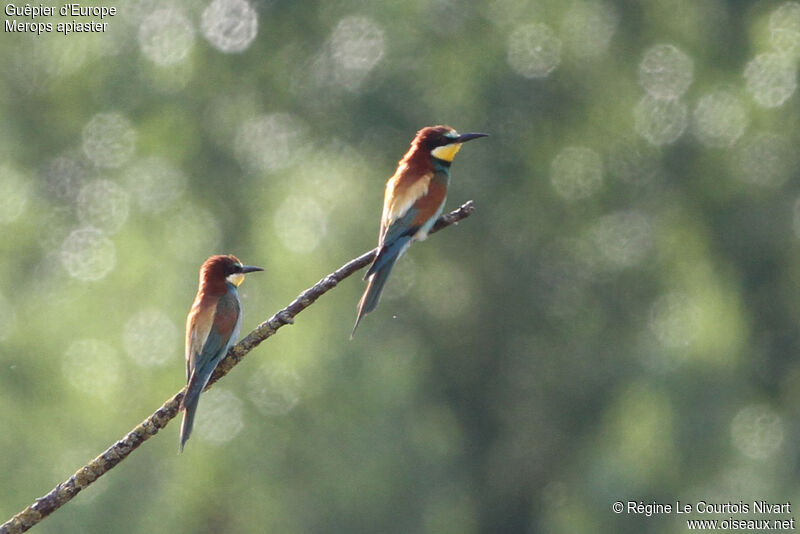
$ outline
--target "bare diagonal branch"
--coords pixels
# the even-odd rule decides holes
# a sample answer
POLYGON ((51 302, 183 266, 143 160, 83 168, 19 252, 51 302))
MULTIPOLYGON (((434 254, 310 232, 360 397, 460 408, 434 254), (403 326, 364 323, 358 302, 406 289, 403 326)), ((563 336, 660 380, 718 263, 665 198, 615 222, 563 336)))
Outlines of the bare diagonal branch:
MULTIPOLYGON (((101 454, 53 489, 0 526, 0 534, 18 534, 26 531, 69 501, 76 495, 124 459, 144 442, 164 428, 178 413, 180 402, 184 394, 182 390, 174 395, 149 417, 101 454)), ((294 322, 294 317, 343 280, 369 264, 377 252, 376 248, 350 261, 303 292, 287 306, 262 323, 231 349, 218 366, 209 382, 208 387, 224 376, 251 351, 262 342, 273 335, 283 326, 294 322)), ((471 215, 475 209, 471 200, 439 218, 430 233, 434 233, 471 215)))

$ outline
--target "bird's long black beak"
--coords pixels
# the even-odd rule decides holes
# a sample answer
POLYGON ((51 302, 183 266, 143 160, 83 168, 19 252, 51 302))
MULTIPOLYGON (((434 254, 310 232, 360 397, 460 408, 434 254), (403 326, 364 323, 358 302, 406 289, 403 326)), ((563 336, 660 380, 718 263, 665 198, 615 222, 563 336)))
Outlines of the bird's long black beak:
POLYGON ((242 269, 242 273, 248 273, 252 272, 263 271, 264 269, 259 267, 251 266, 243 266, 242 269))
POLYGON ((466 133, 460 135, 456 140, 456 142, 461 143, 474 139, 487 136, 490 134, 482 133, 466 133))

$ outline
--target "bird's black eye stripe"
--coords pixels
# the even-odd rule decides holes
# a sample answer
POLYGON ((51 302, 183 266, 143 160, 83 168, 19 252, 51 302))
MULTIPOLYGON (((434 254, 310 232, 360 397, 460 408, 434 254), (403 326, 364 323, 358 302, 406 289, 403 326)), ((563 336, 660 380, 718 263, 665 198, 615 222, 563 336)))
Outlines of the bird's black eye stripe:
POLYGON ((447 133, 442 136, 441 140, 441 144, 444 145, 451 144, 458 141, 458 136, 455 134, 451 133, 447 133))
POLYGON ((444 135, 434 140, 432 148, 436 148, 441 146, 445 146, 455 141, 455 139, 444 135))

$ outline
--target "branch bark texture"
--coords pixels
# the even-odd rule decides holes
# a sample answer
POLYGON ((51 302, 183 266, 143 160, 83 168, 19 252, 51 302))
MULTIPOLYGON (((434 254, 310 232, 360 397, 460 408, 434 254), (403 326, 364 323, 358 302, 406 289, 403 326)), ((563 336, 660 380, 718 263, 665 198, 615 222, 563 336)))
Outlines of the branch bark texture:
MULTIPOLYGON (((126 435, 63 482, 0 526, 0 534, 18 534, 26 531, 69 501, 76 495, 123 460, 139 446, 166 426, 177 414, 184 393, 182 389, 126 435)), ((321 296, 332 289, 341 281, 371 263, 377 252, 376 248, 350 261, 303 292, 289 304, 257 327, 231 349, 215 370, 206 389, 224 376, 250 352, 262 342, 273 335, 283 326, 294 322, 294 317, 312 304, 321 296)), ((432 234, 469 216, 475 211, 471 200, 458 208, 440 217, 429 233, 432 234)))

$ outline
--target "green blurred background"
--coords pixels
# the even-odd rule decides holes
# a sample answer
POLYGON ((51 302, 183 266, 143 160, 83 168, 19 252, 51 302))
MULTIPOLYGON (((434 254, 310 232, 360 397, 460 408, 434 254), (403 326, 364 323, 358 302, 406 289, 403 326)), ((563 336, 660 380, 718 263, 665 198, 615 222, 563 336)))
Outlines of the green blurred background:
POLYGON ((375 245, 384 184, 418 128, 439 123, 492 136, 466 145, 454 163, 448 209, 473 198, 474 216, 412 248, 396 268, 379 309, 365 319, 354 342, 348 339, 363 282, 354 275, 259 348, 202 398, 194 437, 179 457, 175 423, 35 529, 39 532, 278 532, 283 533, 686 532, 682 517, 613 514, 613 501, 798 501, 800 234, 797 71, 800 54, 800 3, 701 0, 500 0, 473 2, 455 0, 271 2, 118 1, 105 33, 57 35, 54 17, 52 34, 1 33, 0 51, 0 447, 0 516, 4 520, 56 485, 142 420, 184 384, 182 329, 203 259, 214 253, 232 253, 267 270, 243 284, 244 334, 336 267, 375 245))

